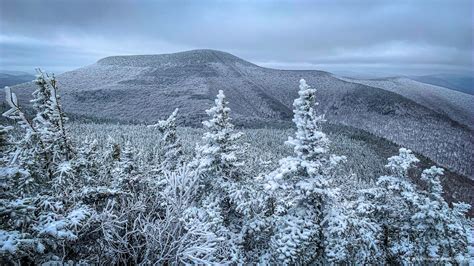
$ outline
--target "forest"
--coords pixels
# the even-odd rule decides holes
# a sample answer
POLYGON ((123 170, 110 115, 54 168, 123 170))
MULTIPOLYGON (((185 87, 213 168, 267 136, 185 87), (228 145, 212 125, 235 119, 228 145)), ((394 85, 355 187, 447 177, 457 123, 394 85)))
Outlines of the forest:
POLYGON ((5 88, 8 110, 2 114, 12 122, 0 126, 0 264, 82 263, 87 264, 322 264, 332 263, 375 264, 442 263, 466 264, 470 262, 469 246, 472 241, 472 221, 468 216, 471 206, 454 198, 447 200, 443 190, 445 170, 435 165, 429 165, 409 149, 392 146, 378 153, 365 142, 357 141, 367 135, 338 133, 349 129, 330 130, 336 126, 326 124, 323 116, 315 113, 317 91, 300 79, 298 96, 293 103, 293 129, 237 129, 232 122, 229 104, 223 91, 219 91, 201 130, 178 126, 179 108, 167 118, 151 125, 110 125, 69 121, 62 107, 58 83, 55 76, 40 72, 35 81, 36 87, 31 103, 35 112, 27 114, 10 88, 5 88), (378 155, 394 151, 386 160, 380 160, 378 155), (361 156, 366 151, 374 156, 361 156))

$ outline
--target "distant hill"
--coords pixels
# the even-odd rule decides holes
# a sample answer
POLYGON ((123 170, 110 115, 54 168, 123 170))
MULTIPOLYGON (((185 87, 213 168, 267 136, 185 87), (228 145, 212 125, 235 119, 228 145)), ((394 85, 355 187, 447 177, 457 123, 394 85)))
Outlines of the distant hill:
MULTIPOLYGON (((198 127, 206 117, 204 110, 210 107, 218 90, 222 89, 228 97, 236 125, 245 127, 291 126, 293 100, 297 97, 299 79, 305 78, 308 84, 316 88, 319 105, 315 107, 319 113, 324 113, 329 122, 358 128, 388 139, 419 152, 440 164, 466 176, 472 176, 474 139, 468 116, 458 114, 458 110, 467 110, 474 96, 465 94, 464 101, 457 101, 457 92, 449 90, 436 94, 435 101, 423 99, 425 91, 441 91, 426 84, 406 80, 401 87, 411 89, 413 94, 398 88, 390 89, 360 80, 351 80, 338 78, 328 72, 308 70, 279 70, 260 67, 228 53, 212 50, 195 50, 179 53, 159 55, 115 56, 102 59, 95 64, 62 74, 57 77, 62 90, 63 105, 67 112, 82 116, 148 123, 153 123, 168 116, 175 108, 179 107, 181 124, 198 127)), ((32 82, 13 87, 25 105, 34 88, 32 82)))
POLYGON ((35 76, 28 73, 23 72, 11 71, 0 71, 0 88, 2 88, 6 86, 11 86, 31 81, 35 79, 35 76))
POLYGON ((434 75, 416 76, 411 76, 410 78, 417 81, 425 83, 443 87, 455 90, 469 94, 474 95, 474 76, 449 74, 438 74, 434 75))

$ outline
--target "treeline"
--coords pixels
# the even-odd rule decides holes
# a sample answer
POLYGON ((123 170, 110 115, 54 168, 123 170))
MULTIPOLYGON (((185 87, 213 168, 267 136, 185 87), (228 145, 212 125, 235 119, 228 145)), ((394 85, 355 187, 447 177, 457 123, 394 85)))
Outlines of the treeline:
MULTIPOLYGON (((323 118, 314 114, 315 92, 304 80, 300 81, 299 97, 294 102, 295 135, 287 140, 294 152, 267 171, 256 173, 248 168, 249 154, 240 140, 243 134, 234 129, 225 95, 220 90, 213 107, 206 111, 210 119, 204 122, 205 132, 196 146, 192 157, 185 156, 183 144, 177 133, 177 109, 166 119, 152 126, 160 139, 160 159, 136 160, 141 151, 128 142, 124 146, 109 137, 106 150, 99 150, 97 140, 73 141, 65 125, 68 121, 61 107, 56 78, 40 73, 36 82, 38 87, 33 96, 34 118, 30 119, 23 113, 14 94, 7 88, 6 100, 10 108, 3 115, 16 121, 22 133, 14 137, 9 126, 0 127, 1 170, 0 203, 0 249, 2 264, 65 262, 108 264, 179 264, 248 263, 303 264, 316 263, 404 263, 433 261, 437 262, 468 263, 468 237, 471 226, 465 216, 470 206, 464 203, 454 203, 451 208, 443 198, 440 180, 444 170, 434 166, 423 171, 419 178, 423 190, 408 179, 408 172, 419 160, 407 149, 400 149, 399 154, 389 158, 386 166, 391 174, 382 176, 374 183, 362 185, 340 170, 345 157, 331 154, 329 138, 320 130, 323 118)), ((268 169, 267 162, 261 161, 262 169, 268 169)))

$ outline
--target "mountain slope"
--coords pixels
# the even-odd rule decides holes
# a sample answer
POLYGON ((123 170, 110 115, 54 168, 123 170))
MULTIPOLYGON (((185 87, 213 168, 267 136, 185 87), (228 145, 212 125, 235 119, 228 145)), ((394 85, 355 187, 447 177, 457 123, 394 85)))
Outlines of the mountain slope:
POLYGON ((409 77, 410 79, 425 83, 443 87, 473 95, 474 95, 474 76, 465 75, 459 74, 461 75, 451 74, 434 74, 436 75, 414 76, 409 77))
POLYGON ((365 80, 357 79, 341 78, 347 81, 366 85, 379 88, 399 94, 416 102, 430 109, 446 115, 456 121, 473 129, 474 127, 474 96, 442 87, 426 84, 406 78, 398 78, 376 79, 365 80))
MULTIPOLYGON (((291 125, 293 99, 297 97, 298 82, 300 78, 305 78, 309 84, 318 90, 318 99, 321 104, 317 106, 317 111, 325 114, 329 122, 347 125, 367 131, 390 140, 419 152, 443 166, 468 176, 472 176, 474 143, 471 130, 464 124, 462 119, 454 120, 429 105, 420 104, 415 97, 350 81, 338 79, 329 73, 320 71, 293 71, 269 69, 260 67, 227 53, 211 50, 196 50, 166 55, 118 56, 105 58, 92 65, 62 74, 58 77, 65 110, 71 113, 102 118, 153 123, 169 115, 175 108, 179 107, 183 125, 200 126, 200 122, 206 117, 204 110, 210 106, 218 90, 222 89, 228 97, 234 120, 237 125, 257 127, 277 125, 291 125)), ((13 87, 21 99, 27 99, 33 90, 32 83, 13 87)))

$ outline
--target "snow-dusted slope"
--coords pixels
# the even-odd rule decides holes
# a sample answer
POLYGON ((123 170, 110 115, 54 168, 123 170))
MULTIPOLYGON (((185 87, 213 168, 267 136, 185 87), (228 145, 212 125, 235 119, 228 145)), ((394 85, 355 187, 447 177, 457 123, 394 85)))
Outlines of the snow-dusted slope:
MULTIPOLYGON (((291 125, 293 99, 297 98, 298 80, 304 77, 308 84, 318 90, 317 96, 320 103, 317 107, 319 113, 324 113, 330 122, 349 125, 388 139, 419 152, 443 166, 468 176, 472 176, 474 143, 472 131, 466 127, 452 119, 434 107, 443 108, 443 100, 437 100, 435 104, 423 104, 423 94, 415 97, 353 82, 339 79, 329 73, 320 71, 293 71, 270 69, 260 67, 227 53, 211 50, 196 50, 166 55, 118 56, 105 58, 92 65, 62 74, 58 78, 61 87, 64 109, 70 113, 102 118, 153 123, 168 116, 175 108, 180 107, 179 117, 182 124, 196 126, 206 117, 204 110, 210 107, 218 91, 222 89, 228 97, 235 124, 257 127, 286 124, 291 125)), ((23 102, 29 98, 34 87, 31 83, 13 87, 23 102)), ((453 106, 450 101, 446 101, 446 106, 453 106)))
POLYGON ((420 104, 438 112, 447 115, 452 119, 469 127, 474 129, 474 95, 472 95, 445 88, 416 81, 406 78, 393 78, 368 80, 340 78, 344 80, 379 88, 397 93, 420 104))

